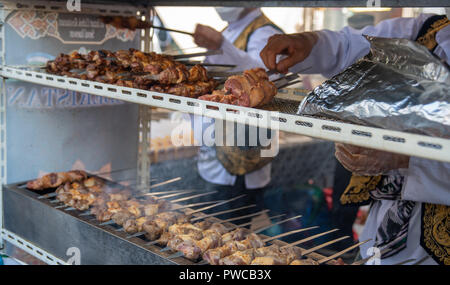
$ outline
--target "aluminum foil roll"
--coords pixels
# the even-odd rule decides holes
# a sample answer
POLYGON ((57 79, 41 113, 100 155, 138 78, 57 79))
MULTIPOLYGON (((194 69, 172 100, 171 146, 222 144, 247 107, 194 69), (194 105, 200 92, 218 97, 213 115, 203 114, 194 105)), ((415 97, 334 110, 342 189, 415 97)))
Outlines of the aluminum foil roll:
POLYGON ((299 107, 298 114, 325 117, 336 120, 364 125, 445 138, 450 138, 450 73, 447 65, 431 53, 424 47, 410 40, 367 37, 371 44, 371 52, 367 56, 313 90, 303 101, 299 107))

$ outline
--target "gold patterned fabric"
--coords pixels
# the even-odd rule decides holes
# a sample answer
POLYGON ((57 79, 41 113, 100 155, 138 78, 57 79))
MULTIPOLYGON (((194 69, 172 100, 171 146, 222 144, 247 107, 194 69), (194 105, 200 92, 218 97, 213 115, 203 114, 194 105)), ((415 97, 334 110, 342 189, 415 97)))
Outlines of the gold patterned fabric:
POLYGON ((260 169, 273 160, 273 157, 261 157, 260 152, 261 148, 257 147, 253 147, 248 149, 242 149, 238 147, 230 146, 222 146, 220 147, 216 147, 216 152, 217 158, 229 173, 235 175, 243 175, 260 169))
POLYGON ((360 204, 369 201, 370 197, 369 192, 375 189, 377 185, 381 180, 381 176, 359 176, 353 174, 350 180, 349 184, 342 195, 340 199, 341 204, 345 205, 346 204, 360 204))
POLYGON ((247 26, 233 43, 233 45, 239 49, 246 51, 247 51, 247 47, 248 41, 252 33, 258 29, 264 26, 271 26, 281 31, 281 29, 279 28, 264 15, 262 14, 253 21, 247 26))
POLYGON ((437 45, 436 39, 436 35, 438 31, 449 25, 450 25, 450 20, 445 16, 441 16, 435 15, 437 16, 430 17, 424 24, 416 40, 419 43, 427 48, 428 50, 433 51, 437 45))
POLYGON ((449 206, 424 203, 422 205, 421 241, 421 245, 436 262, 443 265, 450 265, 450 208, 449 206))

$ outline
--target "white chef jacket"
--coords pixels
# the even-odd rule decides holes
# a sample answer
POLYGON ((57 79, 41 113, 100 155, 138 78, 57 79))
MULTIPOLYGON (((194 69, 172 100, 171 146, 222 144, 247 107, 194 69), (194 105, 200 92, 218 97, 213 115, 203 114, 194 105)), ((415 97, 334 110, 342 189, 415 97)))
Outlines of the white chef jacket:
MULTIPOLYGON (((280 31, 271 26, 265 26, 258 29, 253 32, 249 39, 246 52, 237 48, 232 44, 249 24, 255 19, 261 15, 260 9, 256 9, 248 14, 240 20, 230 23, 226 29, 222 32, 224 38, 221 48, 224 54, 220 55, 208 56, 204 62, 213 63, 232 64, 238 66, 230 71, 242 71, 248 69, 264 66, 259 54, 262 49, 266 44, 270 36, 281 33, 280 31)), ((215 155, 215 148, 207 147, 203 144, 200 148, 198 164, 198 170, 201 177, 205 180, 212 183, 223 185, 234 185, 236 180, 236 176, 229 173, 218 160, 215 155)), ((245 175, 245 180, 246 188, 251 189, 260 188, 265 186, 270 182, 271 174, 271 165, 270 163, 260 169, 252 172, 245 175)), ((200 116, 191 116, 194 132, 194 137, 197 142, 202 142, 201 137, 206 129, 214 123, 212 119, 200 116)))
MULTIPOLYGON (((422 25, 432 14, 422 14, 416 18, 398 18, 382 21, 378 25, 367 27, 361 30, 357 30, 347 27, 338 32, 326 30, 318 32, 318 40, 311 53, 304 61, 294 66, 290 70, 294 72, 310 67, 307 73, 322 73, 325 77, 330 77, 340 72, 370 52, 370 44, 362 35, 376 36, 390 38, 403 38, 415 40, 422 25)), ((450 206, 450 163, 446 163, 411 157, 408 169, 402 170, 406 176, 402 191, 402 199, 418 202, 413 210, 409 224, 406 248, 393 256, 381 260, 381 264, 394 264, 410 259, 419 260, 428 255, 420 245, 421 223, 421 202, 446 205, 450 206)), ((363 231, 360 237, 360 241, 372 239, 360 247, 362 258, 368 257, 367 250, 374 245, 377 231, 388 209, 393 205, 393 201, 383 200, 375 202, 371 208, 363 231)), ((450 25, 439 31, 436 35, 437 46, 434 54, 450 63, 450 25)), ((437 264, 430 256, 423 264, 437 264)))

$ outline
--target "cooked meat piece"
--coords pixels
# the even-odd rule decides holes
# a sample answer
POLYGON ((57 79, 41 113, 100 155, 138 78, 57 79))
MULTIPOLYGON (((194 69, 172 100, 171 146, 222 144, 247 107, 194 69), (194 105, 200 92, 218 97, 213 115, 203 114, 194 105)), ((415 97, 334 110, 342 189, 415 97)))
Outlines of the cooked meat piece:
POLYGON ((73 170, 66 172, 50 173, 42 177, 32 181, 28 182, 26 188, 34 190, 42 190, 48 188, 55 188, 67 182, 79 181, 87 178, 87 172, 80 170, 73 170))

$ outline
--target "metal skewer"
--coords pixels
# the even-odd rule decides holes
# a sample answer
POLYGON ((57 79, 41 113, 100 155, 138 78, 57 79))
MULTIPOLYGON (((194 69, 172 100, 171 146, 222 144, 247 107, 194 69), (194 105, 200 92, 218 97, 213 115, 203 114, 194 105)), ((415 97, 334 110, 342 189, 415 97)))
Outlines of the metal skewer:
POLYGON ((220 49, 216 50, 212 50, 205 52, 194 53, 190 54, 186 54, 176 55, 172 56, 173 59, 179 59, 195 57, 204 56, 216 55, 220 55, 223 54, 223 51, 220 49))
POLYGON ((294 80, 278 86, 276 83, 276 87, 279 89, 285 88, 292 85, 302 82, 302 80, 294 80))
POLYGON ((354 248, 358 247, 363 244, 366 243, 372 239, 369 239, 362 242, 360 242, 341 251, 337 253, 325 258, 318 261, 319 264, 322 264, 331 260, 353 249, 354 248))
POLYGON ((205 63, 198 61, 197 62, 193 61, 178 61, 188 66, 195 66, 193 65, 201 64, 203 66, 219 67, 223 67, 234 68, 236 67, 236 65, 228 64, 219 64, 205 63))
POLYGON ((150 28, 162 30, 166 31, 179 33, 188 35, 193 36, 194 36, 194 34, 189 32, 173 29, 163 27, 159 26, 155 26, 151 25, 150 28))

